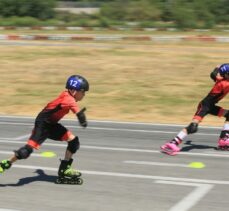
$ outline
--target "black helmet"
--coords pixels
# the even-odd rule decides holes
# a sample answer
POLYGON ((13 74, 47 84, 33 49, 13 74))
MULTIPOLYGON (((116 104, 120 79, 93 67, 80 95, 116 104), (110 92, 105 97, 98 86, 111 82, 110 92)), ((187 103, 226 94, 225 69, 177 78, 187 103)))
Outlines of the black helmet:
POLYGON ((89 91, 89 84, 87 80, 83 77, 79 75, 73 75, 69 77, 66 83, 66 87, 67 89, 71 89, 79 91, 81 90, 84 91, 89 91))

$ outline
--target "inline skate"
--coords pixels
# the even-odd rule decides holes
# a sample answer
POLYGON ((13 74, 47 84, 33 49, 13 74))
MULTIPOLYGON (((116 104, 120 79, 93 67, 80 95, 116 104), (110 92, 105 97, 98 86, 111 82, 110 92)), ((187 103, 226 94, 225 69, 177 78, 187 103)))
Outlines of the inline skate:
POLYGON ((71 168, 71 165, 73 161, 73 159, 68 160, 70 161, 65 160, 61 160, 61 163, 59 167, 58 174, 58 178, 57 178, 55 183, 58 184, 65 184, 82 185, 83 183, 83 179, 81 177, 82 174, 78 171, 71 168))
POLYGON ((11 166, 11 164, 9 160, 2 160, 0 163, 0 173, 3 173, 5 170, 10 168, 11 166))

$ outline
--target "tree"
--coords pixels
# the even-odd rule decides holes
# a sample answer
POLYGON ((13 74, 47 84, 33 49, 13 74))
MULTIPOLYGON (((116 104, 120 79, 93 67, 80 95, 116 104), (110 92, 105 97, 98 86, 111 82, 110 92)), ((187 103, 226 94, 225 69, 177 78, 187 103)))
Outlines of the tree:
POLYGON ((101 8, 100 12, 101 16, 103 16, 109 19, 118 20, 124 20, 126 15, 126 8, 128 5, 128 1, 116 0, 118 1, 111 2, 103 5, 101 8))
POLYGON ((56 4, 56 0, 41 0, 37 1, 31 0, 0 0, 0 13, 3 17, 18 16, 22 17, 29 16, 41 19, 47 19, 53 17, 55 13, 54 14, 54 9, 56 4))
POLYGON ((161 12, 159 8, 154 4, 151 3, 147 0, 141 0, 137 1, 133 1, 129 3, 127 8, 126 9, 126 19, 131 21, 135 21, 152 20, 150 21, 160 20, 161 12))

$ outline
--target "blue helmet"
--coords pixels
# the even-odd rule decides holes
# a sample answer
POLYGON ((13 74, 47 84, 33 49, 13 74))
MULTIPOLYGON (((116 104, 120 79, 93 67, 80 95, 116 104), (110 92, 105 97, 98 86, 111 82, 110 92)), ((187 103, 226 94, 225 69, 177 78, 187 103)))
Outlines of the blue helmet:
POLYGON ((229 64, 225 63, 226 64, 222 64, 219 68, 219 72, 221 76, 225 76, 223 75, 228 74, 229 76, 229 64))
POLYGON ((79 75, 73 75, 69 77, 66 83, 66 89, 71 89, 79 91, 89 91, 89 84, 87 80, 83 77, 79 75))

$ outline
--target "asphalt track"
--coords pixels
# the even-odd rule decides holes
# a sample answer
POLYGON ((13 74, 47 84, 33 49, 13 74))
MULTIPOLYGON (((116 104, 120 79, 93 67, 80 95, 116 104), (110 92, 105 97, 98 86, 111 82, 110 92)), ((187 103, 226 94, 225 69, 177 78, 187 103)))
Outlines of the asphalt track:
MULTIPOLYGON (((167 140, 171 139, 183 126, 179 125, 169 125, 134 123, 109 122, 89 121, 89 126, 86 130, 79 127, 77 121, 66 120, 62 123, 80 137, 81 147, 75 157, 74 167, 78 168, 83 173, 84 185, 58 185, 54 183, 56 178, 59 159, 63 157, 66 144, 49 140, 45 142, 40 150, 35 152, 29 159, 19 161, 9 170, 0 176, 0 210, 41 211, 59 210, 96 211, 201 211, 205 210, 212 211, 228 211, 229 179, 228 168, 229 152, 215 150, 220 128, 214 128, 202 127, 197 134, 188 137, 184 142, 182 152, 176 156, 169 156, 159 152, 159 147, 167 140), (201 162, 206 166, 203 168, 193 168, 188 165, 194 162, 201 162), (57 153, 55 157, 42 157, 41 152, 50 151, 57 153)), ((23 145, 28 137, 33 126, 33 118, 6 117, 0 117, 0 159, 5 159, 12 155, 12 151, 23 145)))

